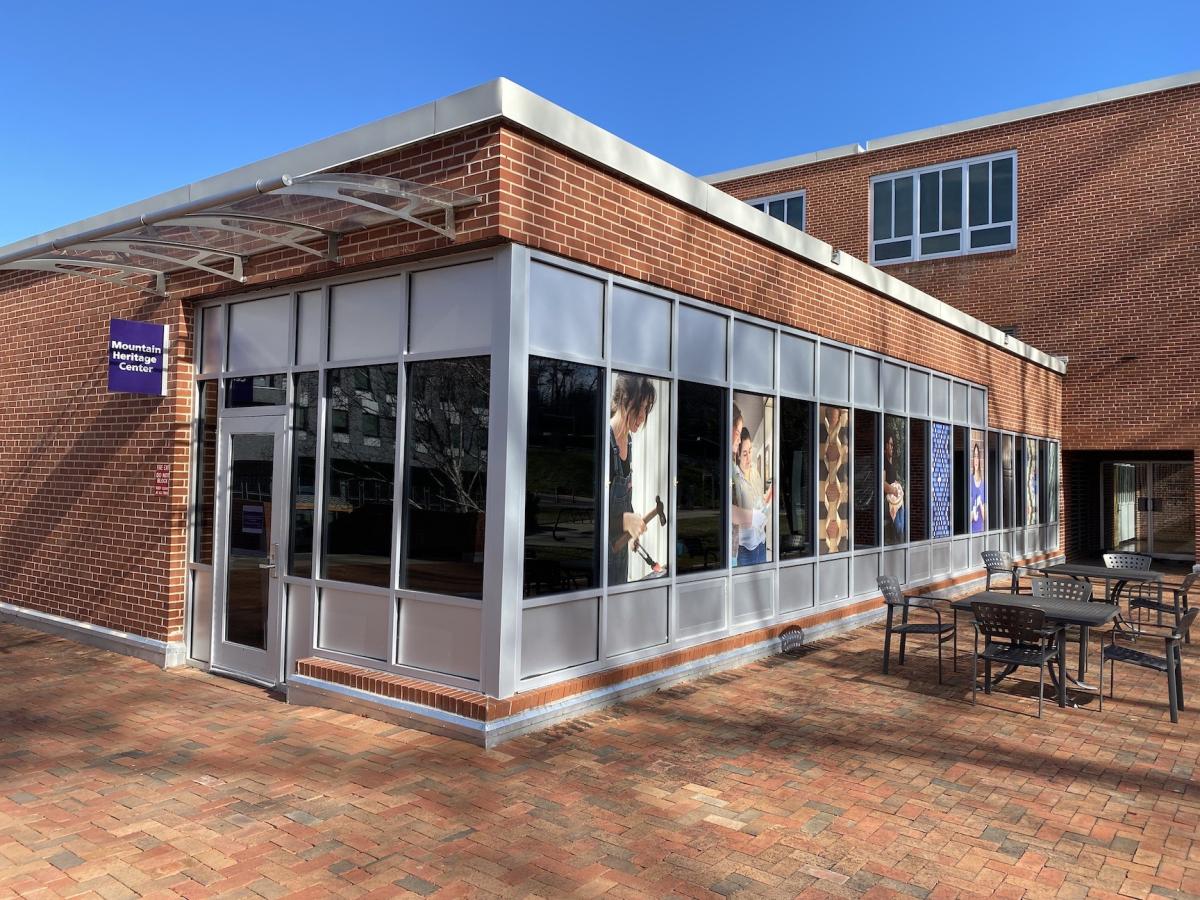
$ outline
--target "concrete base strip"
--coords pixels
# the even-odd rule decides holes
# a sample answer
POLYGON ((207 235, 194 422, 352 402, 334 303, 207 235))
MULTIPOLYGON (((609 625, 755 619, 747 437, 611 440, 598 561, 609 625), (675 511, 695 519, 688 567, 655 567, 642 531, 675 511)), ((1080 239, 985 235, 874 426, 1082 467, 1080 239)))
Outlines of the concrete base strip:
POLYGON ((83 644, 135 657, 165 668, 183 665, 186 660, 186 644, 181 641, 163 641, 113 629, 93 623, 83 622, 52 614, 0 602, 0 621, 13 623, 73 640, 83 644))

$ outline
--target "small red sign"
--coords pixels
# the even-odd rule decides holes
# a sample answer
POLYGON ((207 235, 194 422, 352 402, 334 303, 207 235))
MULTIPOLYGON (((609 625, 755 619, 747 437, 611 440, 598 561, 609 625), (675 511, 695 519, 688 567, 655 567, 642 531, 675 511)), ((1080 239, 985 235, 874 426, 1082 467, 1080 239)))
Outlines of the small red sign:
POLYGON ((169 496, 170 490, 170 464, 156 464, 155 469, 154 490, 153 492, 155 496, 169 496))

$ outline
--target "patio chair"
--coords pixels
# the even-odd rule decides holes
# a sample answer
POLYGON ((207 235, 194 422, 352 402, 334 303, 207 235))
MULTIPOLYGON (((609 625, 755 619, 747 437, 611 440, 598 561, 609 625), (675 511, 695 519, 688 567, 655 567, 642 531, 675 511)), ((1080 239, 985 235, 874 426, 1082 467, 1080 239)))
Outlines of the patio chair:
POLYGON ((1110 552, 1102 554, 1104 566, 1108 568, 1120 568, 1140 570, 1150 570, 1152 563, 1152 557, 1146 554, 1127 552, 1110 552))
POLYGON ((986 570, 986 576, 985 591, 991 591, 993 577, 1008 578, 1010 582, 1008 586, 1011 593, 1019 593, 1019 582, 1018 567, 1014 563, 1012 554, 1006 551, 996 550, 985 550, 980 553, 986 570))
MULTIPOLYGON (((1031 593, 1034 598, 1086 603, 1091 601, 1093 590, 1090 582, 1066 578, 1058 578, 1043 577, 1031 579, 1031 593)), ((1078 644, 1081 657, 1088 650, 1082 643, 1082 630, 1077 626, 1065 626, 1063 630, 1064 640, 1068 643, 1078 644)))
POLYGON ((1110 665, 1110 699, 1114 697, 1115 675, 1115 663, 1119 661, 1165 673, 1167 677, 1170 718, 1172 723, 1177 723, 1179 711, 1184 708, 1182 665, 1180 644, 1187 635, 1200 610, 1196 608, 1187 612, 1175 627, 1146 624, 1147 628, 1162 629, 1165 655, 1161 657, 1117 643, 1119 632, 1116 628, 1111 633, 1110 643, 1103 648, 1100 671, 1100 709, 1103 710, 1103 664, 1107 661, 1110 665))
POLYGON ((937 641, 938 659, 938 682, 943 684, 943 661, 942 644, 954 640, 954 653, 957 658, 956 631, 953 622, 944 622, 940 610, 934 605, 936 601, 926 598, 904 597, 898 580, 892 576, 882 575, 877 577, 877 584, 887 604, 887 612, 883 656, 883 674, 888 674, 892 634, 900 635, 899 664, 904 665, 907 636, 919 634, 934 635, 937 641), (909 613, 914 610, 925 610, 934 614, 937 622, 909 622, 909 613), (893 622, 896 609, 902 610, 900 624, 893 622))
POLYGON ((996 603, 978 601, 971 604, 974 617, 975 635, 972 664, 972 704, 977 702, 978 661, 983 658, 985 665, 984 693, 990 694, 992 686, 992 663, 1001 663, 1007 667, 1034 666, 1039 667, 1038 698, 1038 719, 1042 716, 1044 685, 1046 667, 1056 659, 1063 628, 1046 625, 1045 615, 1041 610, 996 603), (978 647, 981 635, 985 640, 983 651, 978 647))
MULTIPOLYGON (((1200 573, 1193 572, 1186 576, 1178 588, 1163 587, 1161 595, 1159 585, 1147 583, 1127 586, 1125 593, 1130 611, 1130 618, 1134 618, 1133 614, 1136 609, 1138 614, 1133 624, 1135 634, 1140 634, 1142 622, 1142 611, 1150 611, 1159 616, 1166 614, 1173 616, 1175 628, 1179 628, 1183 618, 1189 610, 1189 592, 1200 577, 1200 573), (1168 595, 1170 600, 1165 600, 1168 595)), ((1184 631, 1184 641, 1190 644, 1190 636, 1184 631)))

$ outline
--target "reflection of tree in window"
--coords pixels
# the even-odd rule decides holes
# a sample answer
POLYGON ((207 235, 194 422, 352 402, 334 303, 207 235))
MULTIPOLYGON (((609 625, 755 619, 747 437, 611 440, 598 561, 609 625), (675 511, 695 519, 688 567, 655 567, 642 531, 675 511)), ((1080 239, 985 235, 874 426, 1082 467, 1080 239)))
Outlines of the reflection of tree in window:
POLYGON ((398 366, 386 365, 328 371, 330 413, 326 452, 324 555, 323 573, 326 578, 363 584, 387 586, 390 567, 394 481, 394 438, 383 438, 377 426, 380 413, 394 418, 398 366))
POLYGON ((488 435, 489 357, 470 358, 413 363, 409 370, 407 424, 409 439, 406 453, 404 550, 401 586, 415 590, 471 597, 481 597, 482 583, 488 435))

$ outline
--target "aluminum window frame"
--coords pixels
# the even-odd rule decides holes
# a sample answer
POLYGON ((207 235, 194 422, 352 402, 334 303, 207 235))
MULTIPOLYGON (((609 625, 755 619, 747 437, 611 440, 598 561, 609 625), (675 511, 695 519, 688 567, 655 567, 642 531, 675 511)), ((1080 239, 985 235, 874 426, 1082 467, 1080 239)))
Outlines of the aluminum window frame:
POLYGON ((807 231, 809 205, 807 198, 807 189, 781 193, 750 199, 746 201, 748 205, 786 224, 791 224, 787 218, 787 204, 791 201, 798 198, 802 203, 800 231, 807 231), (784 217, 781 219, 775 216, 769 211, 771 202, 785 202, 784 217))

